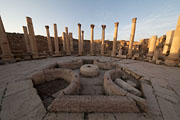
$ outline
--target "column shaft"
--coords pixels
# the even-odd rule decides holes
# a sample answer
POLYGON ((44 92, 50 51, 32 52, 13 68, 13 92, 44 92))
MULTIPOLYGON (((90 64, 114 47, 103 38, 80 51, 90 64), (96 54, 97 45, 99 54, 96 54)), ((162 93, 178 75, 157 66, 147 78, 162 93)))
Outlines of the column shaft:
POLYGON ((7 62, 15 62, 14 55, 13 55, 10 47, 9 42, 7 38, 7 37, 3 24, 3 23, 0 15, 0 45, 2 53, 2 61, 7 62))
POLYGON ((166 34, 166 39, 165 44, 163 48, 163 54, 166 55, 169 50, 170 52, 170 46, 171 46, 174 34, 174 30, 170 30, 172 31, 168 31, 166 34))
POLYGON ((128 55, 131 56, 132 56, 132 50, 134 39, 136 26, 136 22, 137 18, 133 18, 132 21, 132 25, 130 37, 130 42, 128 51, 128 55))
POLYGON ((32 19, 30 17, 26 17, 27 23, 29 33, 30 45, 31 43, 32 56, 34 59, 39 58, 38 49, 37 44, 37 40, 36 40, 34 31, 32 19))
POLYGON ((102 25, 102 36, 101 49, 101 53, 102 57, 104 54, 104 50, 105 38, 105 31, 106 25, 102 25))
POLYGON ((50 55, 54 54, 53 53, 52 44, 50 36, 49 27, 50 26, 45 26, 47 35, 47 39, 48 47, 50 55))
POLYGON ((81 25, 82 24, 78 23, 78 54, 81 55, 82 55, 81 44, 81 25))
POLYGON ((179 62, 179 57, 180 43, 180 15, 177 23, 176 28, 173 39, 172 44, 170 49, 170 53, 168 57, 166 59, 165 64, 172 66, 177 66, 179 62))
POLYGON ((90 47, 90 55, 94 55, 94 26, 96 25, 91 24, 91 34, 90 47))
POLYGON ((115 25, 114 36, 113 43, 113 47, 111 56, 115 56, 116 54, 116 45, 118 32, 118 28, 119 22, 116 22, 115 25))
POLYGON ((70 43, 71 53, 75 52, 74 51, 73 44, 73 34, 71 33, 69 33, 70 43))
POLYGON ((152 36, 150 42, 150 44, 148 54, 149 56, 153 56, 154 51, 156 47, 156 44, 157 36, 152 36))
POLYGON ((59 47, 58 34, 57 30, 57 26, 58 25, 54 24, 54 36, 55 50, 55 56, 59 56, 60 54, 59 47))
POLYGON ((65 36, 66 38, 65 32, 62 32, 62 37, 63 47, 63 51, 66 51, 66 40, 65 36))
POLYGON ((65 34, 66 38, 65 36, 66 44, 66 49, 67 47, 66 51, 67 56, 68 55, 72 54, 70 52, 70 43, 69 38, 68 27, 65 27, 65 34))
POLYGON ((81 48, 83 54, 84 48, 84 31, 82 31, 81 37, 82 35, 81 40, 81 48))
POLYGON ((26 26, 23 26, 24 37, 26 49, 27 49, 27 53, 31 53, 30 41, 29 38, 27 28, 26 26))

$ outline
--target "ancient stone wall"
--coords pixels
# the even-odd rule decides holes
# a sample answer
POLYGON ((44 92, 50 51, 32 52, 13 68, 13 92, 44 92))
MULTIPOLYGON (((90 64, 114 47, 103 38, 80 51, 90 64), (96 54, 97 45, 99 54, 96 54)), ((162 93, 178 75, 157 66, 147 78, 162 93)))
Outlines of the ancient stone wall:
MULTIPOLYGON (((7 33, 7 37, 10 44, 11 50, 12 48, 12 53, 14 54, 15 58, 24 58, 24 56, 28 54, 27 51, 25 44, 24 35, 25 34, 19 33, 7 33)), ((49 54, 47 39, 47 37, 46 36, 36 35, 37 44, 39 53, 41 55, 49 54)), ((112 51, 113 41, 107 40, 105 40, 104 46, 104 50, 105 54, 110 55, 112 51)), ((101 51, 101 40, 94 40, 94 51, 96 55, 100 55, 101 51)), ((84 40, 83 47, 84 49, 83 54, 85 55, 90 54, 90 40, 84 40)), ((119 47, 125 45, 124 50, 125 53, 123 54, 126 54, 128 45, 128 42, 124 40, 121 40, 120 43, 118 39, 117 44, 117 50, 119 50, 119 47)), ((78 39, 74 39, 73 37, 73 45, 74 49, 73 54, 78 54, 78 39)), ((60 47, 60 51, 63 51, 63 46, 62 37, 60 37, 58 38, 60 47)), ((55 51, 54 38, 55 37, 51 37, 52 44, 52 48, 54 52, 55 51)), ((0 57, 2 53, 0 48, 0 55, 0 57)))

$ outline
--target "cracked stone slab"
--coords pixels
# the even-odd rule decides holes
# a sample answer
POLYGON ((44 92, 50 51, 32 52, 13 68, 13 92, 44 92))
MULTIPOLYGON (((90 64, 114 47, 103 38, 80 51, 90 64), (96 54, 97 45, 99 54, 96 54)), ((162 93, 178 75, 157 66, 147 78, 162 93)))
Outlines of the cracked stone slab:
POLYGON ((142 85, 141 86, 144 93, 144 95, 146 98, 146 99, 148 106, 148 114, 150 114, 154 119, 161 120, 163 119, 161 113, 158 103, 154 94, 153 95, 153 90, 152 86, 151 86, 147 84, 142 83, 142 85))
POLYGON ((154 120, 147 115, 148 114, 141 113, 114 113, 116 120, 154 120))
POLYGON ((42 104, 42 103, 38 95, 37 94, 36 90, 34 88, 30 88, 20 92, 18 92, 15 94, 10 95, 4 98, 2 104, 2 110, 1 114, 2 120, 12 120, 17 119, 31 113, 33 111, 39 106, 42 104))
POLYGON ((65 113, 61 112, 63 113, 48 113, 44 119, 42 120, 84 120, 84 114, 82 113, 65 113))
POLYGON ((114 113, 91 113, 89 114, 88 115, 88 120, 116 120, 116 119, 113 114, 114 113))
POLYGON ((29 88, 33 88, 33 85, 32 80, 28 79, 27 80, 17 81, 12 82, 8 83, 6 92, 5 97, 15 93, 18 92, 22 91, 29 88))
POLYGON ((161 110, 161 111, 163 115, 164 120, 179 120, 178 114, 176 112, 174 108, 176 104, 173 104, 159 97, 157 97, 161 110))

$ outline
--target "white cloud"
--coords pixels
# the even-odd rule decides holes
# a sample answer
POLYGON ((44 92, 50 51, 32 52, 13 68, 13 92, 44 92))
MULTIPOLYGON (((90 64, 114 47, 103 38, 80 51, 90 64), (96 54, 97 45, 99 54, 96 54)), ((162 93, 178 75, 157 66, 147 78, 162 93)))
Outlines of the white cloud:
MULTIPOLYGON (((154 35, 158 35, 158 37, 162 36, 162 35, 166 34, 167 31, 171 30, 176 28, 176 26, 178 15, 173 13, 168 13, 170 14, 153 14, 141 19, 137 19, 136 30, 135 37, 135 41, 139 41, 139 40, 144 38, 148 38, 154 35)), ((131 24, 128 24, 121 28, 120 27, 119 33, 119 37, 120 39, 129 40, 130 36, 131 28, 131 24)))

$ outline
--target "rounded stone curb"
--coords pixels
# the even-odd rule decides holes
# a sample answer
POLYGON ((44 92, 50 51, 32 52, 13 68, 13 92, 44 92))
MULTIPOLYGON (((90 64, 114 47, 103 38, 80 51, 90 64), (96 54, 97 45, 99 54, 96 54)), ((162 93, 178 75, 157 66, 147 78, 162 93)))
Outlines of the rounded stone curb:
POLYGON ((80 68, 80 73, 84 76, 90 77, 94 77, 98 75, 99 73, 99 67, 97 65, 89 64, 84 64, 86 65, 82 65, 80 68))
POLYGON ((140 109, 141 110, 145 112, 147 112, 147 104, 146 100, 140 97, 134 95, 121 88, 116 85, 113 81, 115 78, 120 78, 122 76, 121 71, 123 70, 119 69, 112 69, 114 70, 110 70, 105 73, 104 78, 104 85, 105 93, 108 95, 126 96, 127 96, 133 99, 136 103, 140 109))
POLYGON ((82 96, 72 95, 67 95, 63 96, 54 100, 52 104, 48 107, 48 110, 51 112, 132 112, 136 113, 140 112, 133 99, 123 96, 112 96, 94 95, 93 96, 87 95, 82 96))
POLYGON ((78 60, 73 60, 66 62, 57 62, 57 65, 61 68, 72 69, 76 69, 80 68, 83 64, 83 60, 81 59, 76 59, 78 60))
POLYGON ((65 89, 61 90, 58 92, 59 94, 58 96, 64 95, 79 94, 80 85, 79 74, 76 73, 69 69, 55 68, 57 69, 49 69, 43 70, 33 74, 32 76, 32 80, 35 85, 37 85, 45 83, 47 81, 51 81, 56 79, 61 78, 65 80, 69 83, 70 83, 65 89))
POLYGON ((107 61, 94 60, 93 63, 93 64, 97 65, 100 69, 107 70, 113 69, 114 66, 115 68, 115 64, 111 63, 113 62, 107 61))

